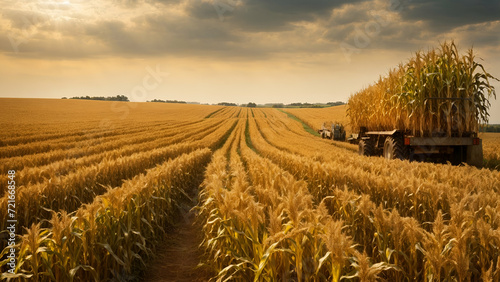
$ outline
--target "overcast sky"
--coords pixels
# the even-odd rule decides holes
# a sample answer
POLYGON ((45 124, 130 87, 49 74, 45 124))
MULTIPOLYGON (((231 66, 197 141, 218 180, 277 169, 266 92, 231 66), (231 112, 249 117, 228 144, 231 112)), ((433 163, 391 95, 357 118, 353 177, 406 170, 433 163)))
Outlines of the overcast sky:
MULTIPOLYGON (((454 39, 463 53, 473 45, 479 60, 492 75, 500 78, 500 0, 354 0, 350 1, 310 0, 130 0, 19 1, 0 0, 0 97, 33 97, 56 98, 87 95, 94 96, 125 95, 135 101, 162 99, 193 101, 205 103, 229 102, 242 103, 347 101, 349 95, 372 83, 391 68, 408 59, 417 50, 427 50, 446 40, 454 39)), ((490 123, 500 123, 500 101, 492 100, 490 123)), ((495 88, 500 89, 500 83, 494 82, 495 88)))

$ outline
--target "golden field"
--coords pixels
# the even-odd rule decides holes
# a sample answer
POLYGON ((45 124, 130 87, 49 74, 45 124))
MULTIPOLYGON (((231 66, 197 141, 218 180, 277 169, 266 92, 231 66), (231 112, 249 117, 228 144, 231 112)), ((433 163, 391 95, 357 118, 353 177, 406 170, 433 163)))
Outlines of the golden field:
POLYGON ((345 125, 348 132, 352 132, 348 117, 347 118, 346 113, 347 105, 340 105, 342 106, 337 106, 325 108, 296 108, 298 109, 289 108, 283 110, 292 114, 304 122, 310 127, 317 131, 317 130, 321 129, 321 125, 326 122, 335 123, 337 122, 345 125))
MULTIPOLYGON (((8 170, 15 170, 16 191, 17 253, 16 275, 5 273, 8 248, 3 240, 3 278, 31 281, 104 281, 139 279, 156 252, 156 247, 182 216, 182 204, 197 197, 196 219, 200 224, 202 264, 209 268, 213 281, 338 281, 342 279, 361 281, 385 280, 390 281, 498 281, 500 277, 500 172, 493 169, 414 162, 359 156, 350 145, 321 139, 306 132, 301 124, 282 111, 271 109, 152 103, 122 103, 68 100, 0 99, 0 122, 2 126, 0 154, 2 170, 1 231, 7 228, 8 170)), ((316 130, 324 121, 337 121, 347 124, 344 106, 321 109, 283 109, 316 130)), ((498 158, 499 134, 482 134, 486 162, 498 158)))
POLYGON ((500 168, 500 133, 480 133, 479 136, 483 141, 483 151, 485 163, 485 167, 493 168, 499 170, 500 168))

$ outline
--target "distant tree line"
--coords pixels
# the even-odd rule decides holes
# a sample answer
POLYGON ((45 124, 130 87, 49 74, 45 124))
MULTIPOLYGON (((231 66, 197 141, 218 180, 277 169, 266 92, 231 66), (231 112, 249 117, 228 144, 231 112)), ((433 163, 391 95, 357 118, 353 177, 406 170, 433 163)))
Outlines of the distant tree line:
POLYGON ((491 125, 487 125, 483 126, 480 130, 482 132, 500 132, 500 124, 493 124, 491 125))
POLYGON ((338 102, 328 102, 327 105, 334 106, 345 105, 345 103, 340 101, 336 101, 338 102))
POLYGON ((292 103, 287 105, 288 107, 292 107, 309 108, 320 108, 325 107, 320 104, 304 103, 292 103))
POLYGON ((314 103, 316 104, 310 103, 292 103, 285 106, 286 107, 291 107, 310 108, 321 108, 326 106, 324 105, 330 106, 334 106, 343 105, 346 103, 342 102, 338 101, 339 102, 329 102, 325 104, 319 103, 314 103))
POLYGON ((295 103, 286 104, 280 103, 266 104, 266 106, 269 106, 275 108, 321 108, 333 106, 344 105, 346 104, 343 102, 337 101, 339 102, 329 102, 325 104, 323 103, 299 103, 301 102, 295 103))
POLYGON ((152 99, 154 100, 149 101, 147 102, 152 102, 167 103, 179 103, 184 104, 188 103, 186 101, 170 100, 152 99))
POLYGON ((222 102, 220 103, 216 104, 218 105, 227 106, 237 106, 237 105, 236 103, 222 102))
MULTIPOLYGON (((110 101, 124 101, 128 102, 129 100, 127 96, 123 95, 119 95, 115 96, 108 97, 96 96, 83 96, 77 97, 77 96, 69 98, 72 99, 91 100, 110 101)), ((61 98, 64 99, 68 99, 65 97, 61 98)))

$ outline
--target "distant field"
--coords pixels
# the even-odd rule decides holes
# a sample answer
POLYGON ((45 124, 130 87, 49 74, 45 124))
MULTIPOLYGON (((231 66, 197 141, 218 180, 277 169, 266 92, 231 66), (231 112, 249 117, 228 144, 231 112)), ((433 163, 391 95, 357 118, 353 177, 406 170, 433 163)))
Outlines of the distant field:
MULTIPOLYGON (((321 139, 305 131, 301 123, 285 114, 289 112, 316 130, 326 121, 337 121, 348 125, 344 106, 316 109, 288 109, 250 108, 159 103, 137 103, 70 100, 0 99, 0 124, 4 130, 0 133, 1 199, 1 230, 6 230, 9 218, 17 219, 17 279, 29 281, 95 281, 141 279, 157 251, 157 246, 175 235, 177 223, 186 220, 185 213, 196 205, 195 222, 202 222, 191 234, 182 234, 175 239, 203 237, 192 245, 205 255, 200 258, 212 279, 223 281, 336 281, 340 277, 372 279, 376 276, 389 281, 424 281, 432 275, 446 281, 476 281, 499 274, 500 236, 500 173, 496 170, 360 156, 352 145, 321 139), (12 195, 15 190, 15 213, 12 217, 7 207, 12 195), (3 184, 15 179, 15 189, 3 184)), ((482 134, 486 162, 498 160, 500 134, 482 134)), ((11 251, 2 240, 5 252, 11 251)), ((195 277, 199 269, 191 269, 195 277)))
POLYGON ((494 133, 480 133, 479 136, 483 141, 483 151, 485 162, 485 167, 500 169, 500 132, 496 132, 494 133))
POLYGON ((349 120, 346 114, 347 105, 340 105, 342 106, 337 106, 325 108, 311 108, 291 109, 287 108, 282 110, 290 113, 294 115, 303 121, 316 131, 320 129, 322 124, 325 122, 338 122, 344 124, 349 134, 351 133, 351 129, 349 124, 349 120))

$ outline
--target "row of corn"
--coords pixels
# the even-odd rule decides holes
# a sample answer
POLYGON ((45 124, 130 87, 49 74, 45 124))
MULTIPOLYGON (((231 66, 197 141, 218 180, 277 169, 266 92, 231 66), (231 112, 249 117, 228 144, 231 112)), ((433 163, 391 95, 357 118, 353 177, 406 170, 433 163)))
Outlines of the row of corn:
POLYGON ((402 281, 406 279, 422 280, 436 277, 461 280, 498 277, 498 257, 500 253, 500 206, 497 191, 500 186, 500 175, 488 170, 479 170, 469 167, 436 166, 432 164, 411 164, 406 162, 364 158, 349 152, 329 147, 332 158, 322 157, 327 161, 319 162, 309 150, 300 148, 315 145, 313 141, 301 146, 288 140, 284 142, 279 128, 268 125, 272 121, 257 119, 257 123, 250 119, 250 133, 255 148, 263 155, 272 160, 297 178, 305 180, 316 201, 334 205, 328 206, 335 218, 343 220, 351 230, 348 234, 377 261, 389 263, 396 266, 399 271, 385 274, 390 281, 402 281), (414 242, 403 246, 390 238, 398 231, 391 228, 403 227, 408 225, 406 233, 412 231, 416 239, 406 238, 397 242, 414 242), (396 223, 382 230, 376 224, 375 216, 379 216, 379 221, 392 214, 396 223), (430 234, 435 231, 432 222, 440 221, 439 245, 430 234), (441 259, 436 254, 446 257, 442 264, 433 268, 432 262, 441 259), (349 190, 340 190, 335 187, 345 187, 349 190))
MULTIPOLYGON (((31 124, 31 127, 38 127, 39 131, 34 131, 32 128, 28 129, 20 126, 15 135, 11 135, 3 136, 0 146, 12 146, 37 142, 56 141, 54 140, 65 141, 70 141, 65 138, 70 138, 76 136, 95 138, 110 136, 114 134, 121 134, 134 135, 132 134, 143 132, 145 128, 148 129, 158 128, 164 130, 174 126, 171 122, 161 120, 159 121, 144 123, 138 123, 134 125, 119 123, 121 124, 108 124, 104 123, 101 125, 91 122, 85 123, 72 124, 71 126, 62 126, 59 124, 46 124, 40 125, 31 124)), ((178 124, 190 124, 190 122, 183 122, 179 121, 178 124)))
MULTIPOLYGON (((58 161, 73 161, 78 158, 89 157, 105 152, 124 149, 141 143, 148 144, 157 140, 171 138, 172 142, 178 142, 184 140, 186 132, 192 131, 190 129, 198 130, 215 125, 211 123, 198 124, 199 122, 193 123, 178 123, 167 125, 162 125, 154 130, 148 126, 143 125, 138 128, 126 129, 120 130, 115 128, 111 130, 114 134, 105 138, 101 132, 88 134, 82 131, 83 136, 81 141, 75 142, 71 142, 65 139, 61 140, 48 139, 43 142, 49 151, 46 152, 38 151, 33 146, 39 146, 39 142, 32 142, 26 141, 19 145, 3 147, 4 150, 23 154, 20 156, 13 156, 2 158, 0 169, 7 170, 14 170, 19 171, 25 168, 32 167, 39 167, 51 164, 58 161)), ((73 133, 67 132, 68 136, 73 133)))
MULTIPOLYGON (((137 269, 145 268, 145 262, 153 253, 155 242, 161 240, 166 228, 179 218, 179 213, 182 201, 186 199, 186 192, 198 186, 203 178, 204 167, 210 161, 211 153, 210 149, 200 149, 189 154, 185 154, 147 171, 126 182, 121 186, 95 198, 92 203, 81 207, 74 213, 69 214, 64 211, 59 213, 53 212, 47 228, 42 228, 40 223, 33 224, 21 238, 18 244, 18 258, 15 275, 3 274, 2 278, 16 278, 29 281, 108 281, 112 279, 119 281, 130 279, 137 275, 137 269)), ((7 253, 10 248, 5 248, 3 254, 7 253)))
MULTIPOLYGON (((46 182, 25 186, 27 187, 20 186, 16 194, 16 200, 17 208, 20 212, 17 216, 17 221, 20 226, 28 226, 50 215, 45 209, 60 211, 71 212, 79 208, 82 204, 91 202, 96 196, 104 193, 109 189, 120 185, 124 180, 129 179, 162 162, 199 148, 190 143, 181 143, 158 149, 141 153, 137 153, 127 157, 120 158, 113 160, 104 160, 101 162, 81 169, 62 177, 55 177, 46 182)), ((0 199, 1 203, 6 206, 8 201, 7 194, 0 199)), ((7 210, 1 210, 0 216, 7 216, 7 210)), ((4 227, 8 224, 3 222, 0 226, 4 227)))
POLYGON ((396 68, 389 71, 388 76, 380 77, 377 82, 354 94, 348 100, 348 114, 350 118, 352 129, 356 131, 365 126, 368 130, 390 130, 397 129, 410 132, 417 136, 461 136, 465 134, 478 133, 478 124, 488 121, 489 99, 495 96, 494 88, 489 81, 495 78, 485 71, 482 65, 478 63, 472 48, 464 54, 459 53, 455 44, 445 42, 437 49, 433 49, 427 52, 416 52, 415 56, 396 68))
MULTIPOLYGON (((171 129, 165 132, 152 132, 155 134, 145 134, 142 132, 138 137, 126 135, 123 142, 111 141, 98 146, 91 147, 93 154, 88 154, 89 150, 86 148, 85 153, 81 152, 65 152, 72 158, 65 158, 59 161, 54 161, 47 165, 27 166, 20 170, 16 170, 16 181, 26 186, 54 179, 96 164, 130 156, 137 153, 150 151, 181 142, 192 141, 202 138, 223 125, 223 124, 211 122, 209 123, 204 123, 181 130, 179 129, 175 130, 171 129)), ((0 181, 8 179, 6 175, 1 175, 0 181)), ((5 191, 0 189, 0 195, 5 191)))
MULTIPOLYGON (((127 136, 126 140, 130 139, 132 141, 126 141, 128 145, 124 145, 123 142, 108 142, 104 144, 107 148, 103 148, 103 146, 95 146, 92 150, 98 153, 87 155, 87 148, 83 149, 85 155, 81 156, 74 153, 73 157, 51 162, 50 164, 39 166, 26 166, 20 170, 16 170, 16 181, 23 186, 32 186, 38 183, 49 182, 52 184, 62 177, 65 177, 72 173, 77 174, 83 173, 84 175, 93 170, 105 172, 101 168, 116 160, 122 163, 126 163, 131 160, 138 162, 137 154, 141 152, 148 152, 152 153, 155 149, 157 154, 159 149, 173 144, 197 139, 203 137, 222 124, 202 124, 196 127, 192 127, 187 131, 162 132, 153 134, 145 134, 147 139, 142 138, 138 140, 132 136, 127 136), (97 166, 97 169, 91 169, 92 166, 97 166), (96 151, 101 148, 103 151, 96 151), (119 159, 125 160, 123 162, 119 159)), ((7 181, 7 175, 0 175, 0 181, 7 181)), ((5 193, 5 189, 0 189, 0 196, 5 193)), ((155 159, 144 156, 151 161, 155 159)), ((107 181, 98 183, 105 185, 107 181)), ((81 184, 84 185, 91 186, 84 183, 81 184)), ((114 185, 109 182, 108 185, 114 185)))
POLYGON ((212 162, 208 165, 201 195, 200 210, 200 218, 204 224, 203 231, 205 238, 202 244, 206 252, 206 263, 210 265, 215 273, 213 280, 222 281, 321 281, 329 280, 338 281, 342 278, 352 279, 357 277, 364 281, 377 278, 380 272, 394 268, 390 264, 384 263, 372 264, 365 252, 358 251, 351 238, 342 231, 344 224, 342 220, 336 220, 329 214, 324 203, 316 206, 305 182, 295 180, 293 176, 278 167, 267 159, 261 157, 251 150, 245 135, 248 131, 248 124, 241 122, 236 131, 228 140, 224 147, 215 153, 212 162))
MULTIPOLYGON (((196 141, 179 143, 168 146, 113 159, 106 159, 96 164, 80 168, 76 171, 60 177, 56 177, 41 183, 19 187, 16 193, 16 208, 20 211, 15 218, 19 226, 29 226, 33 223, 38 222, 51 216, 50 210, 71 212, 79 208, 82 204, 92 202, 96 196, 104 193, 108 190, 120 185, 124 180, 129 179, 167 160, 203 147, 215 148, 223 141, 224 135, 231 131, 233 122, 229 120, 223 122, 215 127, 212 132, 207 132, 196 141)), ((1 218, 7 218, 7 209, 0 211, 1 218)), ((0 200, 6 207, 8 200, 7 194, 0 200)), ((0 223, 0 224, 4 230, 7 222, 0 223)), ((6 241, 0 246, 4 248, 6 241)))
POLYGON ((76 125, 46 136, 39 133, 33 133, 33 130, 27 132, 20 130, 14 134, 19 137, 14 137, 10 140, 3 140, 6 144, 0 147, 1 160, 0 165, 0 170, 20 170, 26 167, 34 167, 47 165, 57 161, 68 159, 79 158, 117 149, 130 145, 150 142, 161 138, 177 136, 177 142, 187 139, 195 140, 196 135, 217 125, 222 121, 233 117, 238 114, 237 108, 221 108, 222 112, 214 116, 218 117, 212 120, 198 119, 189 120, 189 113, 183 113, 183 120, 154 122, 135 126, 120 123, 107 125, 101 127, 86 129, 86 123, 76 125))
MULTIPOLYGON (((82 167, 74 172, 36 184, 24 186, 19 186, 16 199, 17 208, 23 212, 18 214, 17 218, 19 226, 27 226, 51 215, 46 210, 64 211, 71 212, 79 208, 82 204, 91 202, 95 196, 102 194, 110 188, 121 185, 122 181, 132 177, 167 160, 203 147, 213 148, 218 146, 226 132, 231 130, 232 121, 225 121, 213 128, 211 133, 204 131, 205 136, 200 137, 198 141, 179 143, 143 152, 138 152, 129 156, 125 156, 114 159, 105 159, 98 163, 86 167, 82 167)), ((0 201, 5 205, 9 201, 6 194, 0 201)), ((8 210, 0 210, 0 216, 5 217, 8 210)), ((0 226, 5 227, 6 221, 0 226)), ((198 134, 193 131, 194 136, 198 134)))
MULTIPOLYGON (((50 137, 48 136, 44 139, 38 140, 37 135, 33 136, 23 136, 16 138, 16 141, 5 141, 14 144, 10 144, 0 147, 0 156, 3 158, 10 158, 18 156, 24 156, 34 154, 38 154, 58 150, 63 150, 82 149, 88 146, 95 152, 99 152, 100 146, 105 143, 112 144, 127 144, 135 138, 147 137, 143 133, 151 130, 150 126, 141 125, 134 127, 127 126, 117 127, 103 127, 102 129, 90 130, 83 130, 76 127, 65 129, 66 134, 62 136, 50 137), (128 140, 123 140, 123 136, 128 136, 128 140)), ((158 126, 158 130, 168 132, 175 127, 172 125, 163 125, 158 126)), ((151 136, 150 138, 145 140, 151 140, 151 136)))

